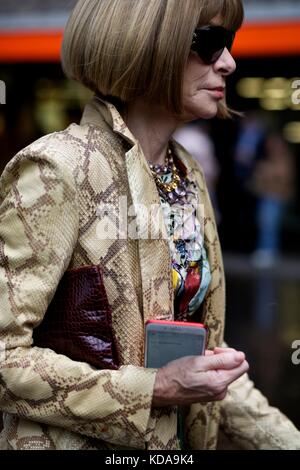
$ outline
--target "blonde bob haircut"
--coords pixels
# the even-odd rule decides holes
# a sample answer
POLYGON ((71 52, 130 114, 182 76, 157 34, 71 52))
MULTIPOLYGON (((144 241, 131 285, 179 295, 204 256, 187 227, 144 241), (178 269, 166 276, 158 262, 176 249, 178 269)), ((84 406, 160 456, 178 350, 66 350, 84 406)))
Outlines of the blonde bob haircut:
MULTIPOLYGON (((122 105, 141 97, 148 101, 166 106, 171 112, 180 115, 182 111, 182 92, 184 71, 190 51, 194 31, 196 27, 207 25, 218 15, 224 28, 237 31, 243 22, 244 13, 242 0, 79 0, 74 9, 66 26, 62 48, 62 63, 64 71, 69 78, 76 80, 107 99, 122 105)), ((224 100, 219 106, 219 117, 229 117, 231 113, 224 100)))

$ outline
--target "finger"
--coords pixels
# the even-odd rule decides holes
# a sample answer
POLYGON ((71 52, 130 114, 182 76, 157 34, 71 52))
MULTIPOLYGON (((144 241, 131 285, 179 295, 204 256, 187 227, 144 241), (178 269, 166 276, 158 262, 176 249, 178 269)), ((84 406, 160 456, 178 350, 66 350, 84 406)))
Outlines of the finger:
POLYGON ((224 370, 224 374, 226 378, 226 380, 225 378, 227 385, 228 385, 236 380, 249 370, 249 365, 247 361, 243 361, 239 366, 234 369, 228 370, 225 372, 224 370))
POLYGON ((245 360, 245 355, 241 352, 231 352, 227 353, 223 353, 206 356, 201 358, 202 360, 201 365, 203 370, 216 370, 221 369, 228 370, 236 368, 245 360))
POLYGON ((230 352, 234 352, 237 351, 233 348, 229 348, 215 347, 214 349, 214 353, 217 354, 230 352))
POLYGON ((214 350, 206 350, 205 352, 205 356, 210 356, 214 355, 214 350))
POLYGON ((227 387, 226 390, 225 390, 221 393, 220 394, 215 396, 214 399, 216 401, 220 401, 224 400, 227 394, 227 387))

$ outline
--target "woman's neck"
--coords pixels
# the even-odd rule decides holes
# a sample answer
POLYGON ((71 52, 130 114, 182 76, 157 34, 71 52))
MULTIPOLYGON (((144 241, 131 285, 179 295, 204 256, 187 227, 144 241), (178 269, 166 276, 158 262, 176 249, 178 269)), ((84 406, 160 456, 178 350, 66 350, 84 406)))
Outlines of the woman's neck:
POLYGON ((140 99, 127 106, 126 110, 124 113, 123 117, 128 127, 134 136, 139 142, 147 160, 154 164, 164 164, 168 146, 169 139, 178 125, 178 121, 171 114, 161 107, 151 105, 140 99))

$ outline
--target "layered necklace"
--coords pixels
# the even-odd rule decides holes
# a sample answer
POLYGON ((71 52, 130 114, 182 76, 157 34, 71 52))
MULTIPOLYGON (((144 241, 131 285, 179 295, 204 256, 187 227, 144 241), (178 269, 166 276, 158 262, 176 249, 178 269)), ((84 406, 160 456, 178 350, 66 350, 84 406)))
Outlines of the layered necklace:
POLYGON ((159 193, 165 200, 171 204, 178 202, 187 194, 187 182, 185 178, 181 176, 174 162, 173 153, 170 147, 169 146, 164 165, 156 164, 155 165, 148 161, 149 166, 155 180, 159 193))

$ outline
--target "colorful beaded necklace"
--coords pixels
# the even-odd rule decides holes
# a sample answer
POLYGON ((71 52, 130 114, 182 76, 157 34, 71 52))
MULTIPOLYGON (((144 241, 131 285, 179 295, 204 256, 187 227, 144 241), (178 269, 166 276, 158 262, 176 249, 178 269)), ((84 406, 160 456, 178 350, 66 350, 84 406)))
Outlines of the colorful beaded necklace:
POLYGON ((187 191, 187 181, 180 174, 174 162, 173 153, 170 147, 169 147, 167 152, 165 164, 154 164, 148 161, 149 166, 154 178, 157 185, 158 190, 160 194, 165 200, 171 204, 177 202, 186 195, 187 191))

